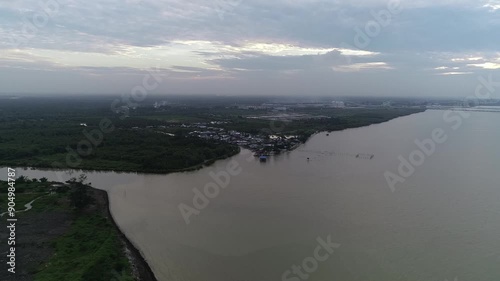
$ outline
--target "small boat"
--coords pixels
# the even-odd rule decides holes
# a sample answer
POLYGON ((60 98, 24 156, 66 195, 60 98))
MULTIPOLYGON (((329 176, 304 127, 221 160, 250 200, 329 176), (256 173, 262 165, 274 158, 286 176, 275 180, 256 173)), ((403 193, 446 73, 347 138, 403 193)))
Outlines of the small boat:
POLYGON ((267 156, 263 155, 262 154, 259 158, 260 162, 266 162, 267 160, 267 156))

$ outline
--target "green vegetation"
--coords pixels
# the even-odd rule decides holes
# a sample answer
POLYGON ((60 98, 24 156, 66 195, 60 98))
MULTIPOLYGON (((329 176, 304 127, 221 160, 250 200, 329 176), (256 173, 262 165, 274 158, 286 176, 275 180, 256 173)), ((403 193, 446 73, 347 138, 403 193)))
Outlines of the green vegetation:
MULTIPOLYGON (((62 208, 61 204, 58 202, 61 198, 61 194, 56 194, 52 196, 45 196, 49 193, 51 182, 41 182, 35 179, 31 180, 24 178, 26 177, 21 177, 16 180, 16 195, 15 200, 16 206, 16 210, 23 210, 25 205, 35 199, 37 199, 37 204, 33 204, 33 211, 43 211, 54 210, 62 208)), ((6 181, 0 181, 0 210, 5 211, 7 208, 7 199, 8 185, 6 181)), ((23 216, 23 213, 18 214, 23 216)))
MULTIPOLYGON (((167 116, 173 111, 180 115, 182 111, 186 115, 190 114, 197 117, 198 122, 207 122, 216 121, 225 122, 222 124, 215 124, 211 126, 257 135, 268 135, 272 134, 285 135, 297 135, 301 137, 302 141, 306 141, 312 134, 322 131, 334 131, 365 126, 385 122, 398 117, 420 112, 423 110, 419 108, 355 108, 349 109, 327 108, 294 108, 284 112, 274 112, 270 110, 245 110, 232 107, 228 108, 214 108, 210 110, 197 108, 191 109, 191 112, 187 109, 168 108, 160 110, 150 110, 150 115, 160 119, 163 113, 167 116), (258 116, 301 115, 305 117, 287 120, 286 116, 278 120, 267 120, 263 117, 258 116)), ((144 108, 140 114, 147 114, 144 108)))
MULTIPOLYGON (((30 180, 23 177, 18 178, 16 182, 16 210, 23 210, 23 205, 39 197, 33 204, 33 209, 15 215, 25 222, 33 222, 20 229, 28 232, 18 236, 22 238, 29 237, 30 240, 19 244, 24 253, 30 253, 30 260, 19 260, 19 264, 30 268, 31 279, 38 281, 69 280, 76 281, 108 281, 112 280, 133 281, 129 262, 124 253, 124 246, 120 240, 119 233, 110 220, 103 198, 98 198, 103 192, 93 190, 85 184, 86 176, 80 176, 79 178, 68 181, 67 189, 56 188, 53 182, 49 182, 44 179, 38 180, 34 179, 30 180), (42 225, 52 232, 55 229, 65 228, 64 232, 48 241, 47 233, 34 224, 34 221, 41 221, 42 225), (60 221, 53 221, 53 215, 64 213, 69 220, 64 223, 60 221), (49 252, 44 256, 38 256, 37 252, 49 252)), ((6 181, 0 181, 0 209, 5 210, 7 206, 7 191, 8 185, 6 181)), ((57 184, 59 188, 63 184, 57 184)))
POLYGON ((284 112, 275 112, 270 109, 242 109, 232 106, 194 107, 185 107, 166 106, 158 109, 148 108, 139 108, 132 116, 136 125, 139 119, 160 120, 165 121, 157 125, 169 125, 175 128, 166 131, 179 134, 183 130, 175 126, 176 124, 205 123, 214 121, 225 122, 221 124, 214 124, 210 126, 257 135, 283 134, 290 135, 299 135, 304 142, 315 132, 324 131, 334 131, 365 126, 385 122, 398 117, 424 111, 420 108, 410 108, 406 107, 398 108, 338 108, 316 107, 292 108, 284 112), (304 119, 270 121, 263 118, 254 118, 259 116, 286 115, 303 115, 304 119))
POLYGON ((108 170, 164 173, 196 169, 207 163, 236 154, 240 150, 232 145, 183 136, 168 136, 158 130, 152 129, 137 130, 131 128, 136 127, 142 128, 165 123, 158 121, 140 118, 130 118, 123 120, 103 110, 83 108, 76 108, 68 113, 65 108, 50 107, 54 110, 47 112, 47 108, 33 108, 33 112, 24 112, 24 108, 20 109, 9 107, 2 108, 3 104, 0 104, 0 166, 21 166, 59 168, 73 168, 87 170, 108 170), (107 117, 114 129, 110 132, 105 133, 101 131, 100 122, 107 117), (83 140, 87 145, 79 145, 83 140), (79 126, 84 123, 88 126, 79 126))
MULTIPOLYGON (((146 101, 138 107, 129 109, 130 115, 125 119, 122 112, 114 112, 110 109, 113 99, 93 97, 74 99, 57 98, 3 99, 0 103, 0 166, 10 166, 94 170, 105 170, 162 173, 193 170, 238 153, 239 149, 236 145, 210 139, 192 137, 188 134, 195 130, 204 130, 200 123, 223 129, 227 131, 232 130, 266 137, 272 134, 283 135, 298 135, 301 141, 305 141, 314 133, 320 131, 332 131, 363 126, 387 121, 394 118, 422 111, 422 108, 387 108, 379 107, 339 109, 326 107, 295 107, 283 112, 276 112, 272 108, 252 107, 244 109, 234 105, 236 100, 201 98, 197 101, 187 98, 188 104, 184 101, 153 108, 152 102, 146 101), (278 121, 263 120, 263 116, 278 115, 283 113, 305 117, 278 121)), ((249 102, 262 102, 262 100, 249 100, 249 102)))
POLYGON ((94 202, 94 200, 89 193, 89 186, 86 185, 86 176, 82 174, 77 181, 76 177, 71 179, 67 182, 73 187, 69 195, 71 206, 76 208, 77 211, 81 211, 89 205, 94 202))
POLYGON ((128 260, 124 257, 123 247, 112 224, 103 216, 96 214, 84 214, 77 217, 73 223, 69 232, 58 240, 54 242, 56 253, 41 270, 36 275, 35 281, 71 280, 78 281, 86 281, 90 280, 97 281, 109 281, 121 276, 123 281, 135 280, 130 275, 130 269, 128 264, 128 260))
MULTIPOLYGON (((66 168, 74 168, 86 170, 104 170, 150 172, 168 173, 196 168, 208 161, 233 155, 238 152, 238 148, 227 144, 217 143, 195 138, 190 138, 178 136, 172 137, 151 131, 118 130, 106 135, 100 145, 92 148, 89 155, 78 154, 78 143, 86 138, 80 129, 71 129, 63 125, 52 130, 57 131, 67 129, 65 134, 55 132, 51 133, 51 129, 39 128, 44 122, 32 123, 24 128, 20 128, 0 130, 10 137, 0 143, 0 166, 20 166, 66 168), (69 156, 70 161, 66 162, 69 156)), ((96 128, 88 127, 89 131, 96 128)))

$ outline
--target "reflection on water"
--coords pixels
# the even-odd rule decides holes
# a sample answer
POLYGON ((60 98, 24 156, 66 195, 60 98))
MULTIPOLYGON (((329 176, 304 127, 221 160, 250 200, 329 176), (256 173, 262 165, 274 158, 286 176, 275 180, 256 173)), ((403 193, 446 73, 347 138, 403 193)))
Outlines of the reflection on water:
MULTIPOLYGON (((161 281, 183 280, 202 281, 281 281, 283 273, 297 265, 310 281, 338 280, 343 281, 389 280, 393 281, 442 280, 449 279, 484 281, 497 280, 500 275, 500 190, 498 168, 500 161, 500 113, 471 112, 471 117, 456 131, 450 130, 438 110, 395 119, 387 123, 315 136, 297 150, 270 159, 263 164, 246 152, 199 171, 166 175, 121 174, 113 173, 87 173, 92 185, 109 191, 113 216, 127 236, 139 247, 161 281), (386 183, 383 172, 397 169, 400 155, 406 157, 416 149, 415 140, 428 138, 434 128, 444 128, 449 138, 393 193, 386 183), (221 188, 215 198, 208 198, 208 205, 190 217, 190 225, 186 224, 179 210, 179 204, 193 206, 194 189, 202 190, 208 183, 217 183, 209 173, 226 171, 229 161, 236 161, 242 172, 232 176, 226 188, 221 188), (318 239, 328 237, 340 246, 324 261, 318 262, 316 268, 309 273, 305 271, 303 262, 314 254, 318 239)), ((31 170, 20 173, 30 176, 57 178, 53 172, 31 170)), ((293 274, 284 276, 290 281, 305 280, 305 275, 293 274)))

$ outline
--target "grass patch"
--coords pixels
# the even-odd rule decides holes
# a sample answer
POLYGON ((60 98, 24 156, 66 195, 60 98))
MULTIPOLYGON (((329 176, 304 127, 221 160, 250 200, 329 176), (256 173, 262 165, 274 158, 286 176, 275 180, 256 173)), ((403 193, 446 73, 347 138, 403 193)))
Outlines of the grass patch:
POLYGON ((128 261, 122 251, 122 246, 113 225, 105 218, 100 215, 92 214, 84 214, 77 217, 71 227, 70 232, 54 242, 56 253, 40 270, 35 276, 35 281, 48 281, 61 280, 84 281, 108 281, 112 280, 129 281, 133 281, 128 261))

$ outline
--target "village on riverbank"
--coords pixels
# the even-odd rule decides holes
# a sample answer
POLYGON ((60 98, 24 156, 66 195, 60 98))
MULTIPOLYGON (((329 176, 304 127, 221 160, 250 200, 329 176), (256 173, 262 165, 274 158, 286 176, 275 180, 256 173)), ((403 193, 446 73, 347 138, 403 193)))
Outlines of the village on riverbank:
POLYGON ((298 136, 292 135, 256 135, 232 130, 228 131, 222 128, 206 126, 209 124, 203 123, 196 123, 198 124, 188 125, 197 129, 189 133, 189 135, 204 139, 224 142, 242 147, 250 150, 255 153, 255 156, 268 156, 278 154, 282 152, 293 150, 302 143, 298 136))

